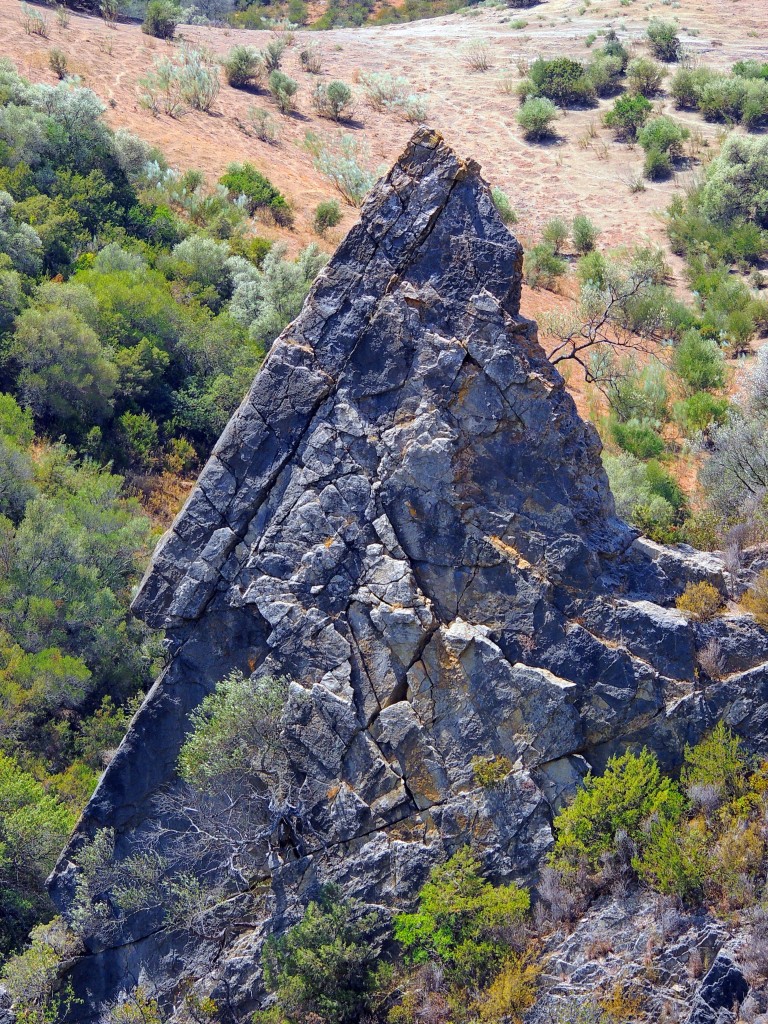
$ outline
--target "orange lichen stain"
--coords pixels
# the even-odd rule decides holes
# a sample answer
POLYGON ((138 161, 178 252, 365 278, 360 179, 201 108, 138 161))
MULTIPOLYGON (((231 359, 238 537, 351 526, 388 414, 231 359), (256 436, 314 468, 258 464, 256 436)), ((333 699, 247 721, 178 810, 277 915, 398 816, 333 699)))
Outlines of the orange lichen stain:
POLYGON ((495 549, 520 569, 525 570, 529 570, 533 569, 532 564, 525 559, 515 547, 502 540, 499 536, 490 535, 485 538, 495 549))
POLYGON ((339 793, 341 788, 341 784, 336 784, 327 789, 326 798, 329 800, 334 800, 339 793))
POLYGON ((333 545, 335 538, 335 536, 329 536, 323 543, 324 547, 329 548, 333 545))
POLYGON ((413 518, 419 518, 419 513, 417 509, 410 502, 406 501, 406 507, 413 518))

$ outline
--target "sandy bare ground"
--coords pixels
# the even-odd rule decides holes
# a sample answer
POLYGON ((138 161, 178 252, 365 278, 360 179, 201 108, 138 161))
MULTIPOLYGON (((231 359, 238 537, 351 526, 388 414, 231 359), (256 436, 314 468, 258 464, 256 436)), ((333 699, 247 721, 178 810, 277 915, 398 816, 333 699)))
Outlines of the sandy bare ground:
MULTIPOLYGON (((231 161, 249 159, 285 192, 298 211, 294 231, 280 232, 293 252, 311 238, 311 215, 317 202, 334 194, 331 186, 315 171, 303 141, 307 131, 335 134, 340 129, 314 115, 309 97, 316 77, 300 72, 297 52, 310 41, 324 53, 324 79, 341 78, 360 94, 354 123, 343 128, 368 146, 370 167, 388 166, 402 149, 413 127, 391 114, 374 112, 365 104, 358 81, 363 72, 377 70, 405 76, 428 100, 429 120, 461 154, 478 160, 486 177, 506 190, 521 218, 517 230, 523 242, 535 241, 546 219, 586 212, 603 228, 602 245, 665 240, 660 215, 675 190, 685 186, 697 167, 677 174, 673 181, 647 184, 644 192, 631 194, 627 183, 639 174, 643 154, 614 141, 599 119, 609 100, 592 109, 566 112, 558 122, 558 140, 546 145, 525 143, 514 120, 519 101, 507 91, 521 76, 522 63, 539 55, 567 54, 588 59, 587 36, 612 25, 640 53, 646 22, 653 16, 677 19, 686 48, 708 63, 724 68, 744 57, 767 57, 768 0, 630 1, 594 0, 587 8, 577 0, 548 0, 529 10, 483 9, 432 20, 385 27, 297 33, 295 45, 287 52, 283 69, 299 81, 298 110, 291 118, 280 115, 268 94, 230 89, 224 82, 213 113, 187 113, 183 117, 153 116, 138 104, 138 82, 156 58, 178 47, 144 36, 136 24, 122 24, 110 31, 99 18, 73 14, 68 28, 61 28, 49 10, 49 39, 24 34, 18 0, 0 0, 1 49, 33 80, 55 80, 47 65, 48 51, 54 46, 66 52, 71 67, 107 104, 107 116, 114 127, 126 127, 162 147, 173 167, 201 169, 213 183, 231 161), (267 108, 279 123, 281 135, 278 145, 263 143, 243 131, 251 107, 267 108), (462 58, 472 40, 487 40, 493 66, 486 72, 471 72, 462 58)), ((179 34, 189 43, 223 54, 237 42, 263 46, 267 33, 183 26, 179 34)), ((691 114, 684 118, 714 146, 720 130, 691 114)), ((357 215, 347 206, 342 226, 326 242, 331 249, 357 215)), ((669 101, 662 96, 657 107, 669 109, 669 101)))

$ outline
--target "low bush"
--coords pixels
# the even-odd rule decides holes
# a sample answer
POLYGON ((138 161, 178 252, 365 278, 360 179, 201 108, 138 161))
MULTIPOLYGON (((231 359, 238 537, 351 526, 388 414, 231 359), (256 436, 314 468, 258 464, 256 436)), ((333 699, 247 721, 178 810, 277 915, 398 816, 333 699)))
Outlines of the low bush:
POLYGON ((281 112, 288 115, 295 108, 295 102, 294 98, 298 88, 298 83, 279 70, 275 70, 270 73, 268 81, 269 89, 281 112))
POLYGON ((638 57, 629 62, 626 71, 628 85, 631 92, 648 98, 653 96, 658 92, 665 73, 664 67, 650 58, 638 57))
POLYGON ((665 447, 664 442, 653 425, 637 420, 631 420, 623 423, 613 418, 610 422, 610 430, 613 440, 619 447, 642 460, 657 458, 663 454, 665 447))
POLYGON ((652 107, 651 103, 643 96, 639 95, 633 96, 625 95, 618 98, 611 109, 604 116, 604 122, 609 128, 613 129, 618 138, 629 141, 633 141, 648 118, 652 107))
POLYGON ((650 180, 664 180, 673 174, 673 166, 669 154, 655 149, 651 149, 646 153, 643 165, 643 176, 650 180))
POLYGON ((144 20, 141 27, 144 33, 162 39, 170 39, 174 37, 178 25, 181 19, 181 9, 171 0, 150 0, 147 6, 144 20))
POLYGON ((263 75, 263 67, 260 54, 253 48, 246 46, 234 46, 222 63, 227 81, 230 86, 237 88, 244 88, 256 84, 263 75))
POLYGON ((316 208, 313 223, 313 227, 316 233, 322 236, 330 228, 337 226, 342 217, 341 211, 337 200, 328 200, 320 203, 316 208))
POLYGON ((533 288, 552 288, 558 278, 565 274, 567 270, 567 264, 547 243, 539 243, 529 249, 525 255, 524 268, 526 283, 533 288))
POLYGON ((421 888, 418 911, 397 915, 394 920, 394 935, 403 947, 409 961, 416 964, 439 960, 454 983, 466 986, 485 986, 500 969, 510 952, 515 930, 520 931, 530 906, 530 892, 512 883, 495 887, 482 876, 479 863, 465 846, 443 864, 433 868, 429 881, 421 888))
POLYGON ((562 57, 546 60, 540 57, 531 64, 528 72, 533 95, 546 98, 561 105, 574 105, 592 102, 595 94, 594 88, 583 64, 566 57, 562 57))
POLYGON ((344 83, 340 81, 332 81, 327 83, 318 82, 312 94, 312 103, 317 113, 321 116, 337 122, 351 117, 354 112, 354 107, 352 90, 344 83))
POLYGON ((233 198, 243 197, 250 214, 260 211, 268 212, 277 223, 284 225, 292 224, 292 214, 286 199, 274 185, 252 165, 246 162, 242 164, 231 164, 225 173, 219 180, 233 198))
POLYGON ((690 396, 675 403, 673 417, 684 433, 689 438, 707 430, 711 425, 723 423, 727 417, 729 406, 728 398, 715 396, 706 391, 699 391, 690 396))
POLYGON ((655 755, 644 748, 638 755, 630 752, 610 758, 602 776, 587 775, 573 802, 558 813, 553 823, 556 838, 550 861, 553 866, 566 872, 574 870, 581 861, 592 871, 598 868, 604 855, 611 851, 616 835, 621 832, 637 843, 643 839, 645 823, 650 819, 674 822, 680 819, 684 805, 682 794, 670 779, 662 775, 655 755))
POLYGON ((375 174, 365 167, 363 162, 368 153, 354 136, 346 133, 336 140, 332 140, 307 133, 305 145, 312 156, 315 168, 329 180, 350 205, 359 207, 375 180, 375 174))
POLYGON ((672 361, 672 367, 691 393, 722 388, 725 383, 725 361, 720 347, 713 339, 703 337, 699 331, 693 329, 686 332, 674 350, 672 361))
POLYGON ((493 186, 491 190, 491 194, 493 202, 504 224, 509 225, 517 222, 517 215, 511 204, 507 194, 499 187, 493 186))
POLYGON ((567 223, 560 218, 553 218, 545 224, 542 234, 543 242, 551 248, 555 253, 559 254, 569 235, 569 229, 567 223))
POLYGON ((290 1020, 327 1021, 331 1024, 357 1024, 365 1010, 374 985, 375 948, 366 938, 377 922, 377 913, 362 914, 359 907, 341 899, 339 889, 333 885, 326 885, 316 900, 309 903, 302 920, 279 937, 268 940, 264 953, 265 982, 276 994, 278 1007, 290 1020))
POLYGON ((572 240, 577 252, 583 255, 591 252, 595 247, 600 231, 586 215, 578 214, 573 218, 571 233, 572 240))
POLYGON ((649 24, 646 33, 651 50, 656 57, 666 62, 673 62, 679 59, 681 51, 681 46, 676 27, 673 23, 654 18, 649 24))
POLYGON ((689 130, 668 116, 663 115, 651 119, 645 123, 638 133, 637 138, 640 145, 647 153, 656 152, 667 155, 673 159, 681 157, 683 144, 689 137, 689 130))
POLYGON ((537 141, 552 134, 552 125, 558 116, 558 108, 550 99, 541 97, 533 97, 525 100, 517 114, 517 123, 522 129, 525 138, 532 141, 537 141))
POLYGON ((68 73, 68 59, 66 55, 62 50, 54 48, 49 51, 48 58, 49 66, 52 72, 56 75, 58 79, 62 80, 66 78, 68 73))
POLYGON ((746 593, 742 596, 742 604, 746 610, 752 614, 761 626, 768 628, 768 570, 763 570, 757 577, 746 593))
POLYGON ((723 599, 720 593, 714 585, 705 581, 688 584, 683 592, 676 600, 676 607, 687 615, 700 621, 708 621, 714 618, 721 610, 723 606, 723 599))
POLYGON ((609 96, 614 94, 621 88, 621 81, 624 71, 624 66, 620 57, 608 55, 603 52, 597 56, 587 67, 585 76, 595 95, 601 97, 609 96))

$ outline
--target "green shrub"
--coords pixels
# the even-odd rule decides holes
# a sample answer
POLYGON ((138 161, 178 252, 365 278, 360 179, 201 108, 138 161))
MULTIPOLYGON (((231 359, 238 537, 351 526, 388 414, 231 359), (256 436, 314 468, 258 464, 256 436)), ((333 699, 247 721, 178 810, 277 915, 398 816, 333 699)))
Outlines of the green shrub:
POLYGON ((525 100, 517 114, 517 123, 522 129, 526 139, 536 141, 552 134, 552 123, 558 118, 558 109, 550 99, 539 97, 534 97, 525 100))
POLYGON ((697 68, 681 67, 676 70, 670 85, 670 92, 678 107, 690 109, 697 109, 701 92, 706 83, 714 77, 715 72, 708 68, 702 67, 697 68))
POLYGON ((592 101, 594 97, 594 89, 583 64, 566 57, 560 57, 548 60, 539 57, 531 65, 528 73, 535 95, 547 98, 561 105, 578 104, 592 101))
POLYGON ((674 350, 672 362, 673 369, 692 393, 706 390, 723 388, 725 382, 725 361, 720 347, 713 339, 704 337, 695 329, 686 332, 674 350))
POLYGON ((574 246, 579 254, 586 254, 594 250, 596 242, 600 232, 591 220, 584 214, 577 214, 574 218, 572 224, 571 234, 574 246))
POLYGON ((62 80, 66 78, 68 73, 68 59, 65 53, 61 49, 54 48, 49 51, 48 58, 49 66, 52 72, 56 75, 58 79, 62 80))
POLYGON ((633 866, 642 880, 662 894, 676 897, 685 904, 694 905, 699 903, 703 895, 710 862, 706 828, 701 822, 663 821, 652 825, 641 855, 633 859, 633 866))
POLYGON ((748 79, 760 79, 768 81, 768 63, 764 63, 754 60, 742 60, 733 65, 732 74, 748 79))
POLYGON ((283 55, 287 46, 287 39, 283 36, 274 36, 268 43, 262 52, 261 57, 266 72, 271 75, 272 72, 280 70, 282 62, 283 55))
POLYGON ((705 738, 695 745, 686 745, 684 755, 684 766, 681 773, 681 784, 690 796, 695 796, 695 791, 706 788, 715 793, 719 803, 738 799, 747 791, 751 773, 750 761, 743 749, 741 740, 721 720, 705 738))
POLYGON ((658 92, 665 73, 664 67, 648 57, 638 57, 629 62, 626 72, 629 89, 633 93, 647 97, 652 97, 658 92))
POLYGON ((566 273, 568 264, 548 245, 541 242, 529 249, 525 256, 524 264, 525 278, 529 286, 533 288, 552 288, 557 278, 566 273))
POLYGON ((768 628, 768 571, 763 570, 756 578, 746 593, 742 596, 742 603, 745 609, 754 616, 757 622, 764 628, 768 628))
POLYGON ((643 166, 643 175, 650 180, 663 180, 667 178, 672 174, 673 170, 672 162, 668 153, 655 149, 649 149, 646 153, 643 166))
POLYGON ((318 82, 312 94, 312 103, 319 115, 337 122, 351 117, 354 111, 352 90, 344 83, 340 81, 332 81, 327 84, 318 82))
POLYGON ((491 196, 494 204, 504 224, 509 225, 517 222, 517 215, 513 208, 507 195, 501 188, 494 186, 491 189, 491 196))
POLYGON ((352 206, 360 206, 365 196, 375 182, 375 175, 363 165, 363 159, 367 154, 360 142, 350 134, 342 135, 335 143, 307 132, 305 144, 312 156, 315 168, 327 178, 338 190, 344 199, 352 206))
POLYGON ((293 110, 295 105, 294 96, 298 89, 298 83, 279 70, 275 70, 270 73, 268 81, 269 89, 279 108, 282 113, 287 114, 293 110))
POLYGON ((619 447, 640 459, 656 458, 664 453, 665 443, 651 424, 633 419, 623 423, 613 418, 610 422, 610 430, 613 440, 619 447))
POLYGON ((654 151, 664 154, 668 154, 670 158, 675 159, 681 156, 683 143, 689 136, 689 130, 668 116, 662 115, 646 122, 637 134, 638 142, 647 153, 654 151))
POLYGON ((375 949, 366 937, 377 923, 378 913, 361 914, 356 904, 341 900, 340 891, 335 885, 325 885, 317 899, 310 902, 301 921, 279 937, 269 939, 264 950, 265 979, 269 988, 275 991, 279 1008, 291 1020, 321 1020, 330 1024, 357 1024, 364 1012, 374 985, 375 949))
POLYGON ((163 39, 171 39, 175 34, 176 29, 181 19, 181 9, 171 0, 150 0, 147 6, 144 21, 141 26, 143 33, 163 39))
POLYGON ((706 391, 700 391, 674 404, 674 418, 687 437, 692 437, 701 432, 705 431, 713 424, 722 424, 727 417, 729 403, 727 398, 715 396, 706 391))
POLYGON ((705 118, 709 120, 722 120, 736 123, 740 120, 742 104, 747 92, 747 85, 745 81, 736 77, 724 75, 712 75, 701 87, 698 94, 698 107, 705 118))
POLYGON ((583 861, 592 870, 597 868, 603 855, 611 851, 617 832, 624 832, 631 839, 641 843, 646 822, 650 819, 674 822, 679 820, 684 806, 683 796, 672 781, 662 775, 655 755, 645 748, 638 754, 628 753, 610 758, 602 776, 587 775, 573 802, 558 813, 554 820, 555 844, 550 858, 553 865, 566 871, 583 861))
POLYGON ((232 48, 222 63, 227 81, 230 86, 237 88, 245 88, 258 82, 263 73, 263 68, 260 54, 254 49, 247 46, 239 45, 232 48))
POLYGON ((638 132, 647 119, 652 107, 651 103, 643 96, 635 96, 625 95, 616 99, 612 108, 604 116, 604 122, 608 127, 612 128, 618 137, 627 140, 634 140, 637 136, 638 132))
POLYGON ((722 596, 715 586, 706 581, 702 581, 688 584, 683 592, 676 600, 676 607, 681 611, 700 621, 708 621, 712 619, 719 613, 723 606, 722 596))
POLYGON ((543 242, 556 253, 559 253, 568 238, 569 232, 568 226, 565 221, 560 218, 552 218, 544 227, 542 234, 543 242))
POLYGON ((313 223, 314 230, 319 235, 324 235, 325 231, 338 225, 342 217, 341 211, 337 200, 328 200, 320 203, 316 208, 313 223))
POLYGON ((668 62, 673 62, 679 59, 681 47, 675 24, 653 18, 649 24, 646 33, 650 47, 655 56, 661 60, 668 62))
POLYGON ((612 95, 619 89, 623 72, 623 63, 619 56, 611 56, 601 53, 587 67, 585 76, 595 95, 602 97, 612 95))
POLYGON ((419 906, 416 912, 397 915, 394 920, 394 935, 403 947, 409 960, 417 965, 436 959, 444 964, 451 979, 459 984, 484 985, 500 967, 510 952, 508 934, 523 923, 530 906, 530 893, 513 883, 495 887, 482 877, 479 863, 472 855, 468 847, 464 847, 443 864, 434 868, 419 895, 419 906))
POLYGON ((219 180, 233 198, 244 197, 250 213, 265 211, 269 213, 277 223, 286 225, 292 223, 292 215, 286 199, 270 181, 247 162, 242 164, 231 164, 226 172, 219 180))
POLYGON ((622 69, 626 69, 629 61, 629 53, 625 46, 621 43, 615 30, 609 28, 604 37, 604 44, 602 48, 602 53, 607 56, 615 57, 619 59, 621 63, 622 69))
POLYGON ((495 757, 474 757, 472 763, 473 776, 476 784, 484 788, 495 788, 502 784, 512 770, 512 762, 505 756, 497 756, 495 757))

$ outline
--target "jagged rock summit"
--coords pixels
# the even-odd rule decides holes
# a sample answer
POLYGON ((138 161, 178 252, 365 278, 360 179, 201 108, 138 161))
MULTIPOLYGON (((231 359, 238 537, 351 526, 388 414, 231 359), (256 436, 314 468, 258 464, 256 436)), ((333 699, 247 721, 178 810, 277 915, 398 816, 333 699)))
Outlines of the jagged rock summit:
POLYGON ((275 342, 246 399, 229 423, 182 512, 159 545, 134 604, 136 614, 167 631, 168 662, 107 770, 52 878, 52 894, 66 914, 74 904, 78 851, 100 828, 113 830, 117 860, 143 848, 163 811, 158 799, 177 785, 175 766, 192 710, 231 670, 289 678, 283 740, 297 796, 283 807, 270 835, 256 847, 246 886, 220 873, 228 897, 215 912, 221 927, 192 935, 164 923, 161 908, 127 917, 107 939, 94 933, 70 977, 81 999, 72 1016, 96 1020, 101 1003, 143 978, 172 1010, 187 980, 226 1006, 254 1009, 263 995, 260 952, 265 936, 290 924, 319 885, 334 879, 348 895, 390 911, 411 905, 431 866, 469 841, 497 879, 530 878, 551 841, 551 811, 591 765, 630 743, 649 742, 672 764, 687 740, 723 716, 758 744, 766 739, 766 636, 748 619, 696 628, 669 604, 691 578, 727 585, 719 558, 641 542, 616 516, 594 429, 580 420, 562 379, 537 343, 535 324, 520 315, 522 249, 501 222, 476 164, 460 160, 436 133, 422 128, 363 206, 361 218, 318 278, 300 315, 275 342), (726 680, 694 689, 697 650, 710 635, 725 635, 726 680), (476 758, 507 758, 510 770, 502 786, 484 789, 475 779, 476 758))

